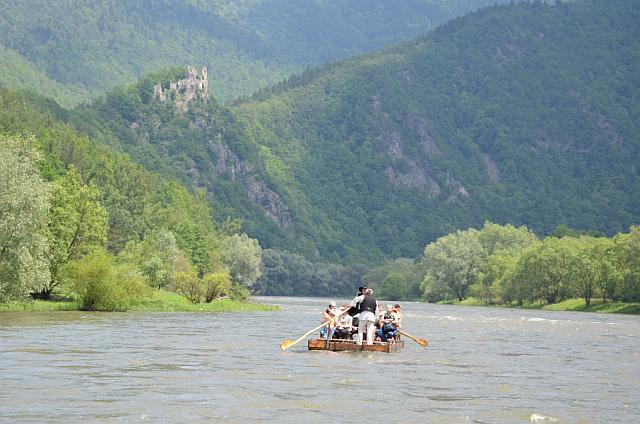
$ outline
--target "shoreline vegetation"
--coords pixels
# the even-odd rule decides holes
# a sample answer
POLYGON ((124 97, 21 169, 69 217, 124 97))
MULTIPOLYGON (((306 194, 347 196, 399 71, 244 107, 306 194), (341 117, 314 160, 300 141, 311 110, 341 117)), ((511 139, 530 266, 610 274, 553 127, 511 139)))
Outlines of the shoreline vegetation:
POLYGON ((253 284, 260 275, 261 249, 258 241, 241 232, 241 221, 230 218, 217 225, 212 219, 213 213, 203 190, 192 190, 169 178, 150 173, 127 157, 93 142, 47 114, 38 112, 22 97, 0 87, 0 171, 0 287, 0 310, 92 310, 96 311, 163 310, 224 311, 257 309, 245 302, 253 284), (48 301, 70 297, 74 302, 27 302, 31 299, 48 301), (215 301, 226 297, 233 299, 225 302, 215 301))
POLYGON ((610 301, 604 302, 600 299, 592 299, 590 305, 586 305, 584 299, 573 298, 564 300, 560 302, 552 304, 548 304, 541 301, 531 302, 526 302, 521 305, 517 305, 516 303, 503 305, 501 304, 488 304, 477 298, 470 297, 461 301, 455 300, 449 300, 437 302, 440 305, 469 306, 492 307, 518 309, 533 309, 551 311, 586 312, 601 313, 640 315, 640 302, 632 302, 610 301))
MULTIPOLYGON (((176 293, 160 290, 154 296, 140 300, 131 300, 117 308, 117 312, 196 312, 219 313, 244 312, 267 312, 281 310, 278 306, 259 303, 251 301, 235 300, 228 298, 216 299, 209 303, 191 303, 184 297, 176 293)), ((65 300, 41 300, 19 301, 4 303, 0 303, 0 312, 44 312, 67 311, 88 311, 82 308, 82 302, 78 299, 69 299, 65 300)))

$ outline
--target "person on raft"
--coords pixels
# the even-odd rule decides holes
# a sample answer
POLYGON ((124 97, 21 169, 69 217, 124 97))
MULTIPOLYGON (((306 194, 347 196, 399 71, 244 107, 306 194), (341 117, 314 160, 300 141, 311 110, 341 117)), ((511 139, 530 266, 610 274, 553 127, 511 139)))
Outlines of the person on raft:
POLYGON ((394 311, 396 315, 396 320, 397 318, 398 323, 396 326, 396 327, 398 330, 401 326, 402 316, 401 309, 401 305, 397 303, 394 306, 394 311))
POLYGON ((373 295, 373 290, 369 288, 364 290, 364 294, 356 297, 351 303, 350 307, 358 307, 359 312, 357 316, 359 320, 357 342, 358 345, 362 345, 364 332, 366 331, 367 344, 372 346, 374 339, 375 323, 379 306, 378 302, 373 295))
MULTIPOLYGON (((321 323, 325 323, 335 317, 338 313, 337 306, 335 301, 330 301, 329 305, 325 311, 324 311, 322 316, 321 323)), ((334 329, 336 325, 335 320, 330 322, 328 326, 323 326, 320 331, 320 337, 322 338, 332 338, 334 329), (328 337, 327 336, 327 329, 329 332, 328 337)))
POLYGON ((400 323, 400 318, 395 309, 394 305, 388 304, 386 307, 386 311, 380 318, 379 323, 379 327, 376 332, 377 338, 378 336, 383 343, 388 341, 395 342, 395 337, 399 327, 400 323))
MULTIPOLYGON (((346 339, 351 340, 352 322, 353 318, 347 313, 343 313, 336 321, 336 326, 334 330, 333 337, 335 339, 346 339)), ((348 310, 350 306, 347 303, 342 306, 342 311, 348 310)))
POLYGON ((357 333, 359 325, 359 317, 358 317, 360 305, 356 300, 365 293, 363 292, 368 288, 366 285, 358 288, 358 292, 356 296, 352 302, 349 309, 348 313, 352 318, 351 332, 353 336, 353 334, 357 333))

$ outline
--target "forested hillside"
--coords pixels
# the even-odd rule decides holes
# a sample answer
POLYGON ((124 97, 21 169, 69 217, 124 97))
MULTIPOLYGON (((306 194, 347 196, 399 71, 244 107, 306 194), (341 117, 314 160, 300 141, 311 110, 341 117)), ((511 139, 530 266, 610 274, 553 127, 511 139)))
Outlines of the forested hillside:
POLYGON ((640 111, 637 107, 640 93, 640 5, 634 1, 586 0, 549 7, 538 3, 490 8, 453 21, 425 36, 378 54, 341 62, 303 75, 255 96, 253 100, 234 109, 249 122, 269 173, 296 220, 303 223, 322 256, 337 260, 371 259, 402 256, 414 257, 428 241, 461 227, 478 226, 486 219, 527 225, 538 234, 547 234, 558 224, 610 234, 625 231, 640 220, 640 111))
POLYGON ((380 0, 352 0, 333 2, 314 0, 217 0, 205 2, 194 0, 96 1, 72 0, 42 0, 15 2, 4 0, 0 5, 0 83, 15 88, 34 88, 66 105, 73 105, 101 94, 118 85, 134 82, 142 75, 166 66, 185 66, 190 63, 209 67, 213 91, 221 100, 232 99, 277 81, 306 66, 374 50, 390 43, 403 41, 463 13, 493 3, 497 0, 403 0, 391 3, 380 0))
POLYGON ((153 83, 168 84, 185 73, 184 69, 167 70, 144 78, 137 84, 114 92, 87 108, 78 108, 69 116, 76 126, 97 139, 129 152, 139 163, 208 191, 219 217, 242 217, 245 230, 267 247, 300 253, 311 259, 346 263, 373 262, 392 257, 415 257, 427 243, 444 234, 489 220, 525 225, 543 236, 560 224, 612 234, 625 231, 640 219, 639 149, 640 117, 637 107, 640 84, 640 38, 634 22, 640 17, 637 4, 630 0, 619 1, 614 8, 602 0, 589 0, 552 6, 539 3, 493 7, 456 20, 423 37, 370 56, 363 56, 304 73, 229 109, 214 101, 192 103, 186 112, 173 103, 153 100, 153 83))
POLYGON ((61 121, 69 113, 52 101, 35 95, 13 93, 5 89, 0 89, 0 303, 32 297, 46 299, 72 296, 80 300, 80 308, 105 310, 126 309, 130 301, 154 298, 155 291, 164 288, 180 293, 196 304, 204 297, 208 303, 222 294, 243 298, 259 274, 260 248, 257 242, 226 227, 216 230, 204 191, 191 191, 169 177, 152 174, 126 156, 89 139, 61 121))

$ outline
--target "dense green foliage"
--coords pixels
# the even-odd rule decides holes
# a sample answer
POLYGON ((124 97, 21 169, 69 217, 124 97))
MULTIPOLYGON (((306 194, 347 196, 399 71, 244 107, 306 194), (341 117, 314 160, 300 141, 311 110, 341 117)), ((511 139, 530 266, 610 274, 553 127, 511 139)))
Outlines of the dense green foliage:
POLYGON ((52 197, 47 236, 49 247, 49 257, 51 277, 50 281, 41 288, 40 292, 43 298, 49 298, 53 289, 61 283, 59 276, 60 269, 71 260, 77 259, 95 250, 100 250, 107 245, 107 227, 108 215, 106 209, 100 200, 100 192, 94 182, 84 186, 81 177, 72 164, 65 173, 51 184, 52 197))
POLYGON ((549 304, 576 297, 584 298, 584 303, 588 308, 595 297, 605 303, 609 300, 631 302, 640 301, 640 227, 632 227, 629 234, 618 234, 611 238, 581 235, 577 237, 566 236, 561 238, 550 236, 540 241, 524 227, 517 228, 486 223, 482 229, 461 231, 442 237, 427 246, 420 267, 424 273, 424 279, 421 286, 427 299, 433 301, 452 299, 463 300, 471 293, 486 304, 500 303, 507 304, 514 302, 519 305, 539 301, 549 304), (509 246, 492 249, 492 240, 499 240, 503 247, 506 241, 509 246))
POLYGON ((15 298, 33 289, 37 290, 48 283, 50 276, 46 258, 47 254, 46 230, 50 193, 38 171, 39 154, 31 145, 30 140, 22 137, 0 135, 0 302, 15 298))
POLYGON ((263 295, 290 296, 349 296, 356 293, 356 289, 361 283, 362 276, 368 269, 362 265, 344 266, 333 264, 313 263, 298 254, 266 248, 262 253, 261 275, 253 287, 254 292, 263 295))
POLYGON ((278 224, 278 216, 273 219, 266 215, 262 202, 269 204, 269 192, 278 189, 272 184, 261 154, 246 127, 230 110, 222 106, 213 98, 209 102, 195 101, 189 103, 187 112, 182 111, 172 102, 163 103, 153 98, 153 85, 160 82, 166 87, 169 83, 184 76, 185 68, 170 68, 144 77, 137 84, 115 90, 104 98, 96 101, 89 107, 80 107, 69 113, 67 119, 92 139, 126 152, 134 159, 149 169, 163 175, 175 177, 185 185, 206 190, 206 198, 216 211, 216 218, 221 226, 227 217, 240 218, 243 222, 242 229, 268 246, 299 248, 295 235, 278 224), (256 197, 251 198, 249 192, 253 188, 256 197))
MULTIPOLYGON (((233 293, 228 283, 230 272, 222 261, 225 238, 217 233, 203 192, 191 192, 176 182, 150 173, 121 154, 91 141, 60 121, 68 113, 53 103, 33 95, 18 95, 2 89, 0 95, 0 168, 2 174, 0 190, 0 216, 2 224, 0 275, 0 301, 24 298, 27 294, 44 298, 72 293, 79 297, 82 308, 104 310, 125 309, 132 300, 147 297, 151 288, 167 287, 178 291, 175 275, 186 272, 207 289, 206 300, 210 302, 219 296, 233 293)), ((255 260, 242 271, 254 275, 260 264, 255 260)))
POLYGON ((496 0, 404 0, 391 3, 381 0, 346 0, 335 2, 312 0, 212 0, 154 0, 136 1, 36 0, 27 2, 4 2, 0 10, 0 84, 13 87, 30 87, 68 106, 92 98, 118 85, 133 82, 141 75, 163 67, 193 63, 209 66, 213 90, 221 99, 231 99, 240 94, 248 94, 312 63, 318 63, 372 50, 393 42, 402 41, 458 15, 487 4, 493 4, 496 0))
MULTIPOLYGON (((430 300, 477 298, 486 303, 554 302, 580 295, 588 308, 592 299, 632 301, 639 299, 638 228, 621 234, 640 220, 640 109, 640 29, 640 7, 633 1, 584 0, 550 6, 539 2, 490 8, 450 22, 433 32, 396 47, 308 71, 227 107, 214 99, 179 105, 154 99, 153 84, 165 86, 184 75, 184 68, 171 68, 142 77, 136 84, 116 89, 103 98, 70 111, 30 93, 0 92, 0 134, 8 148, 1 152, 6 163, 19 163, 20 153, 29 158, 16 178, 25 187, 44 186, 29 202, 49 215, 25 222, 24 238, 6 241, 27 245, 31 266, 17 260, 0 264, 0 296, 11 299, 27 293, 48 297, 53 290, 74 292, 86 308, 121 309, 152 288, 170 288, 196 304, 226 294, 243 299, 251 286, 256 293, 287 295, 350 295, 362 281, 376 288, 376 294, 392 299, 424 297, 430 300), (480 225, 488 219, 524 227, 487 224, 481 230, 455 230, 480 225), (347 264, 384 262, 373 269, 347 264), (212 208, 222 231, 217 232, 211 218, 212 208), (539 240, 533 233, 556 235, 539 240), (46 259, 40 245, 46 239, 46 259)), ((166 2, 147 2, 145 12, 180 14, 201 30, 214 20, 223 18, 244 29, 257 7, 288 4, 269 0, 205 5, 187 1, 188 12, 162 9, 166 2), (194 20, 194 11, 205 11, 202 22, 194 20)), ((290 36, 289 59, 313 63, 301 40, 290 36)), ((253 46, 257 34, 243 30, 230 37, 236 45, 253 46)), ((23 50, 38 53, 41 63, 51 63, 48 49, 38 50, 25 34, 23 50)), ((108 10, 140 17, 140 7, 118 3, 108 10)), ((316 44, 317 61, 343 55, 316 44)), ((127 66, 117 65, 112 78, 129 80, 127 66)), ((55 68, 61 81, 73 81, 71 68, 55 68)), ((17 196, 13 182, 1 194, 10 200, 17 196)), ((59 37, 54 30, 42 44, 52 47, 59 37)), ((31 204, 24 203, 11 212, 18 219, 31 204)), ((87 78, 98 78, 90 69, 79 67, 87 78)), ((281 37, 262 28, 259 37, 281 37)), ((13 52, 24 52, 18 44, 7 44, 13 52)), ((83 48, 95 48, 89 36, 83 48)), ((230 29, 216 26, 216 36, 230 29)), ((3 13, 18 13, 18 4, 3 13)), ((355 42, 355 50, 371 48, 355 42)), ((145 65, 160 65, 147 57, 145 65)))
POLYGON ((492 7, 455 20, 414 41, 372 55, 341 62, 296 77, 235 108, 249 123, 270 178, 291 209, 301 237, 308 237, 322 258, 334 261, 377 261, 386 257, 414 257, 424 244, 456 229, 480 225, 485 219, 527 226, 544 235, 560 224, 611 234, 623 231, 640 220, 640 111, 637 106, 640 95, 640 9, 635 1, 586 0, 552 6, 537 3, 492 7))
POLYGON ((549 236, 541 240, 527 228, 486 222, 481 229, 459 230, 439 238, 425 247, 423 255, 414 260, 397 259, 370 270, 361 281, 374 288, 378 297, 386 299, 423 299, 432 302, 452 302, 470 305, 514 305, 530 307, 541 307, 563 302, 557 309, 634 312, 634 306, 628 302, 640 302, 640 227, 632 227, 629 233, 620 233, 610 237, 596 237, 574 231, 572 236, 549 236), (582 303, 565 300, 580 298, 582 303), (605 306, 610 301, 617 302, 614 306, 605 306))
POLYGON ((607 235, 623 231, 640 220, 640 170, 635 159, 640 153, 640 116, 637 108, 640 68, 640 44, 635 21, 640 14, 634 2, 625 0, 612 7, 602 0, 588 0, 549 7, 540 3, 493 7, 450 22, 426 36, 371 56, 360 57, 301 74, 230 109, 215 102, 193 102, 185 113, 169 102, 154 101, 152 85, 159 82, 165 85, 185 71, 172 69, 147 76, 137 84, 117 90, 88 107, 77 108, 68 118, 79 128, 96 139, 125 151, 146 167, 206 190, 220 220, 229 216, 243 219, 243 230, 267 248, 297 252, 312 262, 375 263, 394 257, 415 257, 425 244, 456 229, 481 224, 485 219, 528 226, 540 234, 548 234, 561 223, 607 235))

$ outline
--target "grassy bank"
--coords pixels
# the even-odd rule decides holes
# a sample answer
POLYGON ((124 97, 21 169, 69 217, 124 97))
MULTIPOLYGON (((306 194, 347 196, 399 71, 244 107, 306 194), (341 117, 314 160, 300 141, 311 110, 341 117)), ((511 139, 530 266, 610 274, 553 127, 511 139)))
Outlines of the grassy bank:
POLYGON ((131 302, 128 311, 145 312, 157 311, 168 312, 186 311, 193 312, 247 312, 274 311, 280 309, 276 306, 268 305, 247 301, 239 301, 228 299, 215 300, 210 303, 203 303, 193 304, 187 301, 187 299, 175 293, 166 291, 160 291, 152 298, 131 302))
POLYGON ((486 305, 482 300, 474 298, 468 298, 462 301, 448 301, 438 302, 439 304, 473 306, 485 306, 545 310, 558 311, 575 311, 588 312, 609 313, 640 314, 640 303, 636 302, 615 302, 609 301, 605 303, 598 299, 592 299, 591 303, 588 307, 583 299, 569 299, 553 304, 548 304, 541 302, 526 303, 521 306, 516 304, 500 305, 486 305))
MULTIPOLYGON (((280 309, 276 306, 268 305, 246 301, 237 301, 229 299, 222 299, 207 303, 192 304, 183 297, 175 293, 162 290, 154 293, 153 297, 146 299, 135 300, 128 303, 125 311, 134 312, 178 312, 182 311, 189 312, 247 312, 274 311, 280 309)), ((0 312, 5 311, 75 311, 80 310, 80 302, 76 300, 56 301, 47 301, 37 300, 33 301, 15 302, 0 304, 0 312)))
POLYGON ((52 301, 37 300, 33 301, 13 302, 4 303, 0 303, 0 312, 36 311, 74 311, 79 310, 80 306, 79 302, 74 300, 68 301, 52 301))

